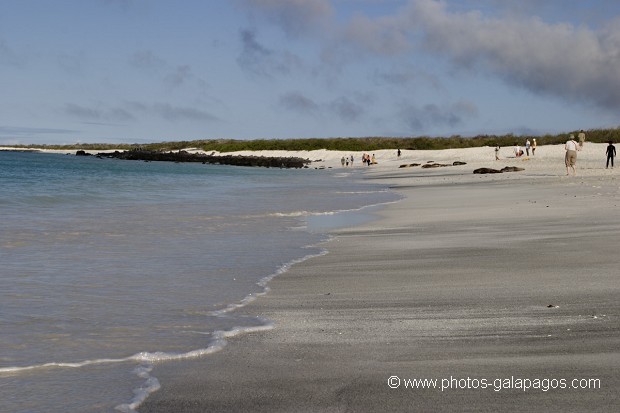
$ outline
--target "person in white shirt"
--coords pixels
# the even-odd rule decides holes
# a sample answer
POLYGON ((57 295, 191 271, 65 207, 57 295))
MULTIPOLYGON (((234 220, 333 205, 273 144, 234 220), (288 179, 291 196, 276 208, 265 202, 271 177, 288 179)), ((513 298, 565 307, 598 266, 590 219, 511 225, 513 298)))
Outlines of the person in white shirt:
POLYGON ((566 154, 565 157, 565 163, 567 171, 567 175, 569 175, 569 169, 571 169, 574 175, 576 175, 575 164, 576 164, 577 152, 580 148, 577 143, 574 139, 574 135, 571 134, 568 141, 566 142, 565 147, 566 154))

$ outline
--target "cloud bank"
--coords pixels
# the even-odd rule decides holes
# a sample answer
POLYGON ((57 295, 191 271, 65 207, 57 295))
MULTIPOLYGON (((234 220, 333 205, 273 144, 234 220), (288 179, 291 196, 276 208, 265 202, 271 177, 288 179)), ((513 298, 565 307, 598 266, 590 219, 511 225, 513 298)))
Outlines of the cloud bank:
POLYGON ((196 108, 183 106, 177 106, 166 103, 154 103, 150 104, 134 101, 132 102, 126 102, 121 105, 114 107, 99 103, 88 105, 81 105, 73 103, 67 103, 64 107, 64 113, 85 122, 116 122, 123 123, 132 122, 144 117, 156 117, 171 122, 186 121, 205 122, 203 121, 211 122, 220 120, 218 117, 210 113, 196 108))
POLYGON ((280 107, 303 115, 307 115, 317 117, 334 117, 345 122, 353 122, 358 120, 366 111, 367 99, 363 96, 355 96, 351 98, 347 96, 340 96, 331 100, 317 103, 312 99, 299 92, 290 92, 281 96, 279 100, 280 107))
POLYGON ((536 17, 521 18, 511 17, 500 18, 486 17, 479 12, 450 13, 445 3, 429 0, 418 0, 412 3, 408 11, 411 23, 420 28, 423 37, 420 44, 426 51, 449 59, 456 69, 480 70, 498 77, 510 84, 525 88, 530 92, 551 95, 573 101, 588 101, 602 107, 620 108, 620 21, 609 22, 606 26, 596 31, 586 27, 576 27, 568 23, 549 24, 536 17))
POLYGON ((315 31, 326 23, 326 21, 332 18, 334 14, 334 8, 330 0, 242 0, 241 2, 247 7, 260 13, 279 26, 290 36, 298 36, 305 33, 315 31))
MULTIPOLYGON (((521 88, 535 94, 550 96, 572 103, 581 103, 611 110, 620 109, 620 19, 613 19, 595 27, 577 26, 569 22, 548 22, 534 14, 526 15, 504 5, 500 12, 490 13, 488 6, 502 4, 491 0, 458 3, 434 0, 411 0, 394 13, 377 16, 355 14, 344 23, 335 19, 335 10, 340 2, 323 0, 306 1, 270 0, 246 0, 245 5, 268 16, 287 33, 305 31, 319 20, 323 26, 329 25, 331 35, 319 37, 330 41, 322 45, 327 57, 346 53, 347 59, 338 60, 339 64, 352 64, 353 51, 362 60, 364 56, 407 57, 414 60, 422 56, 432 56, 448 63, 454 72, 462 72, 470 75, 481 74, 494 77, 511 86, 521 88)), ((528 11, 534 13, 538 10, 541 15, 550 8, 548 2, 527 2, 528 11)), ((252 52, 255 60, 274 57, 267 49, 261 49, 255 44, 252 52)), ((245 45, 250 49, 252 37, 248 34, 245 45)), ((562 7, 562 3, 554 1, 554 7, 562 7)), ((407 73, 400 73, 401 79, 407 79, 407 73)))

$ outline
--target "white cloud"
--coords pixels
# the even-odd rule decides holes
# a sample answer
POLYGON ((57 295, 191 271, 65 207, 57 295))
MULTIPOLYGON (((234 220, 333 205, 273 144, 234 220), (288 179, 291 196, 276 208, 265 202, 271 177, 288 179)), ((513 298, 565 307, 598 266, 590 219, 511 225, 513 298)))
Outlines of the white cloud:
POLYGON ((445 4, 432 0, 418 0, 412 3, 411 20, 424 31, 423 46, 432 53, 446 56, 458 67, 473 68, 492 74, 511 84, 523 87, 532 92, 557 96, 573 101, 585 100, 605 107, 620 107, 620 44, 619 40, 620 25, 616 22, 597 32, 585 27, 576 27, 570 24, 548 24, 536 17, 522 18, 486 18, 480 12, 450 13, 445 4))
POLYGON ((535 16, 504 14, 499 17, 495 15, 485 15, 484 11, 472 9, 455 11, 450 8, 451 2, 432 0, 412 0, 394 15, 375 17, 356 15, 341 32, 340 41, 326 46, 329 56, 341 56, 346 53, 347 59, 336 60, 341 64, 351 64, 351 58, 356 56, 349 49, 353 48, 370 56, 402 56, 413 58, 429 55, 448 61, 454 70, 491 75, 511 85, 523 88, 531 92, 553 96, 573 102, 588 103, 611 109, 620 108, 620 20, 609 21, 603 28, 594 29, 569 23, 548 23, 535 16))

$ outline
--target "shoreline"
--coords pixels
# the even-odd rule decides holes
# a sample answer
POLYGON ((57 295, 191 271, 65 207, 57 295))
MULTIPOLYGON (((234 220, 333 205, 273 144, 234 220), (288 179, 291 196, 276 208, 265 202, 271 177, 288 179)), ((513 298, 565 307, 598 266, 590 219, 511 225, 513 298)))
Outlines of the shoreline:
POLYGON ((240 310, 241 314, 258 315, 274 321, 275 329, 235 337, 223 351, 211 357, 155 367, 163 388, 144 402, 138 412, 267 411, 585 411, 614 411, 620 404, 616 389, 618 384, 620 317, 616 240, 620 226, 616 219, 620 198, 615 170, 602 171, 585 155, 577 177, 560 176, 564 166, 544 164, 521 173, 474 176, 470 165, 433 170, 377 168, 367 173, 367 179, 391 185, 404 199, 379 211, 380 220, 330 232, 333 237, 325 246, 330 253, 299 263, 269 283, 271 292, 240 310), (388 388, 388 378, 395 375, 404 378, 449 379, 543 379, 554 380, 599 379, 600 389, 484 389, 414 390, 388 388))
MULTIPOLYGON (((450 165, 454 162, 464 162, 465 165, 447 167, 457 173, 471 173, 475 169, 484 167, 500 169, 505 166, 514 166, 524 168, 528 174, 561 176, 566 174, 564 163, 564 145, 538 145, 536 155, 514 158, 513 147, 502 147, 499 153, 500 160, 496 161, 493 147, 481 147, 435 150, 402 150, 402 156, 398 157, 395 150, 380 150, 367 153, 376 155, 377 164, 371 166, 361 165, 362 152, 320 150, 304 151, 242 151, 221 153, 212 151, 207 152, 193 148, 182 149, 187 153, 200 155, 256 157, 289 158, 310 159, 312 169, 330 168, 346 171, 382 171, 398 169, 402 165, 421 164, 417 166, 403 169, 420 170, 422 165, 431 162, 450 165), (353 166, 341 166, 341 157, 355 158, 353 166)), ((598 169, 605 169, 605 152, 607 144, 586 142, 582 151, 578 152, 577 161, 578 174, 594 175, 598 169)), ((44 149, 34 147, 24 148, 0 147, 0 151, 34 152, 56 154, 75 155, 75 151, 44 149)), ((87 154, 111 153, 116 150, 86 150, 87 154)))
MULTIPOLYGON (((392 153, 379 154, 379 166, 342 168, 342 172, 363 174, 366 180, 390 186, 405 198, 380 210, 380 220, 328 232, 334 237, 324 245, 330 253, 296 265, 268 283, 271 291, 234 314, 265 317, 275 324, 274 330, 245 333, 231 340, 222 352, 205 358, 156 365, 154 374, 163 386, 136 410, 141 412, 186 411, 354 411, 401 410, 495 411, 499 410, 608 411, 620 405, 613 390, 618 383, 618 278, 614 267, 619 254, 613 249, 619 227, 614 218, 620 204, 617 170, 604 170, 604 144, 588 144, 578 158, 578 176, 565 177, 562 146, 548 147, 537 158, 488 160, 489 148, 405 153, 400 160, 392 153), (387 379, 394 373, 403 378, 545 378, 549 379, 596 378, 605 386, 597 391, 531 391, 479 389, 441 391, 389 389, 387 379), (467 161, 465 165, 433 169, 397 168, 410 160, 421 162, 467 161), (474 167, 525 166, 525 172, 473 176, 474 167)), ((336 164, 340 152, 320 162, 336 164)))

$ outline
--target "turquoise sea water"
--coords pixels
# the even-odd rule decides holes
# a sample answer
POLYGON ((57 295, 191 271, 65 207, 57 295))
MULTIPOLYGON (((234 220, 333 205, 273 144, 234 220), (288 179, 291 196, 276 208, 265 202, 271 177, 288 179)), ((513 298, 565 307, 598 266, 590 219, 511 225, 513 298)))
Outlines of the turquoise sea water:
POLYGON ((396 196, 382 187, 359 181, 360 169, 292 170, 113 160, 38 153, 0 152, 0 412, 91 412, 130 411, 161 385, 150 372, 154 363, 172 363, 179 358, 216 357, 226 335, 268 326, 268 320, 236 316, 234 309, 264 292, 268 279, 286 271, 293 263, 324 252, 313 246, 326 237, 320 231, 341 224, 352 224, 368 218, 358 212, 368 206, 394 201, 396 196))

